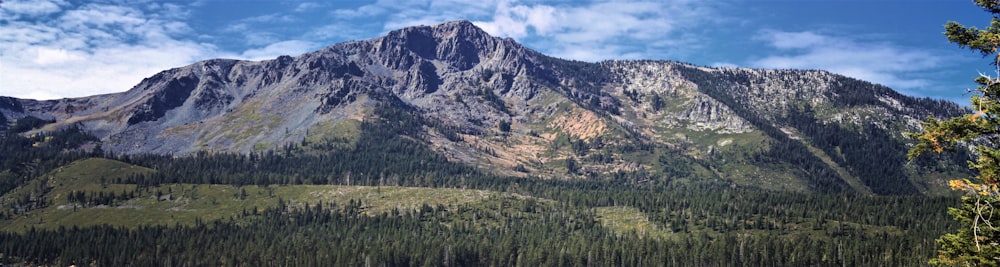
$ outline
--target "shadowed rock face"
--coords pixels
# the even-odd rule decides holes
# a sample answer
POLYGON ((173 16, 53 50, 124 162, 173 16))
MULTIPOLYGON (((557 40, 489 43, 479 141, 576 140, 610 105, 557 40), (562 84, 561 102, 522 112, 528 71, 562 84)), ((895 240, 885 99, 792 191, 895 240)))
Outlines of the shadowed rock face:
POLYGON ((24 112, 23 106, 21 104, 18 99, 10 97, 0 97, 0 109, 5 110, 12 112, 17 112, 19 113, 24 112))
MULTIPOLYGON (((163 117, 167 111, 181 106, 190 96, 193 90, 197 88, 199 80, 198 77, 185 76, 173 78, 167 81, 163 89, 153 94, 151 98, 137 108, 128 120, 128 125, 133 125, 141 122, 150 121, 154 121, 163 117)), ((217 98, 206 98, 203 96, 195 102, 215 102, 220 100, 217 98)), ((154 81, 155 84, 161 81, 154 81)), ((211 97, 219 97, 217 96, 208 96, 211 97)))
POLYGON ((9 119, 5 113, 23 113, 24 111, 18 99, 13 98, 9 97, 0 97, 0 131, 8 129, 9 119))
MULTIPOLYGON (((77 124, 101 138, 105 149, 122 153, 161 153, 182 155, 198 151, 248 152, 276 148, 305 139, 341 122, 370 119, 373 109, 389 106, 412 113, 426 126, 413 138, 430 145, 452 160, 476 164, 487 161, 494 167, 545 166, 546 162, 564 160, 568 155, 542 156, 557 148, 560 136, 623 146, 628 142, 655 143, 693 157, 706 157, 734 140, 719 136, 763 132, 764 141, 783 140, 776 128, 792 133, 809 132, 789 120, 809 116, 815 123, 840 125, 845 129, 878 129, 893 137, 918 126, 916 122, 927 116, 949 116, 963 112, 956 104, 902 96, 891 89, 822 71, 772 70, 728 68, 716 69, 669 61, 612 61, 592 63, 555 59, 526 48, 512 40, 490 36, 466 20, 435 25, 411 27, 389 32, 386 36, 334 45, 315 52, 261 61, 214 59, 164 71, 146 79, 126 92, 73 99, 38 101, 0 97, 0 123, 29 115, 58 121, 42 130, 77 124), (696 144, 687 135, 707 135, 696 144)), ((627 163, 619 156, 604 166, 591 166, 599 171, 634 171, 649 167, 640 163, 627 163)), ((528 167, 541 172, 547 167, 528 167)))

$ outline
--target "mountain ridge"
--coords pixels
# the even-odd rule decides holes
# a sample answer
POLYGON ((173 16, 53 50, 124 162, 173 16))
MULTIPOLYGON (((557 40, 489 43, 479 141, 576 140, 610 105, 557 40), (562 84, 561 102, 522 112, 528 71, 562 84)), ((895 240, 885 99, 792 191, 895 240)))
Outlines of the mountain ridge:
POLYGON ((418 119, 421 126, 407 135, 452 160, 508 175, 550 177, 597 177, 628 173, 638 181, 720 179, 743 185, 772 186, 797 191, 850 191, 847 181, 855 177, 877 194, 926 192, 945 185, 938 179, 929 179, 922 169, 894 159, 891 166, 875 166, 853 156, 895 157, 907 146, 902 132, 915 130, 924 117, 949 117, 966 111, 954 103, 905 96, 889 88, 819 70, 770 70, 735 68, 710 68, 672 61, 608 61, 593 63, 556 59, 522 46, 510 38, 493 37, 466 20, 394 30, 381 37, 337 44, 314 52, 260 61, 212 59, 164 71, 147 78, 126 92, 78 98, 43 101, 0 98, 0 118, 12 121, 29 116, 53 121, 36 132, 76 125, 99 138, 104 149, 123 154, 151 153, 185 155, 202 151, 251 153, 332 140, 350 139, 359 133, 356 124, 378 118, 378 109, 400 109, 418 119), (869 151, 864 144, 877 141, 883 150, 869 151))

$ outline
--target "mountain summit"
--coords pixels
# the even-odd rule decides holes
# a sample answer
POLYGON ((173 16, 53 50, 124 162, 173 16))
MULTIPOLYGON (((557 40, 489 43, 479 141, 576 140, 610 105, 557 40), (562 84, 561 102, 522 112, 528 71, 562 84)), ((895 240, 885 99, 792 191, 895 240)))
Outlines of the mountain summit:
POLYGON ((965 112, 954 103, 904 96, 886 87, 822 71, 709 68, 668 61, 612 61, 589 63, 552 58, 527 48, 508 38, 493 37, 466 20, 394 30, 382 37, 338 44, 310 53, 261 61, 214 59, 160 72, 123 93, 48 101, 0 98, 0 123, 30 117, 53 121, 34 131, 45 131, 76 125, 99 138, 104 149, 125 154, 150 153, 184 155, 199 152, 253 152, 296 149, 325 150, 357 146, 357 137, 369 133, 366 123, 390 122, 403 129, 397 133, 428 147, 449 160, 508 175, 547 177, 628 177, 627 183, 713 179, 743 185, 802 191, 848 191, 883 194, 931 192, 943 186, 932 174, 948 170, 931 168, 933 159, 915 166, 904 161, 907 140, 901 132, 915 130, 926 116, 948 117, 965 112))

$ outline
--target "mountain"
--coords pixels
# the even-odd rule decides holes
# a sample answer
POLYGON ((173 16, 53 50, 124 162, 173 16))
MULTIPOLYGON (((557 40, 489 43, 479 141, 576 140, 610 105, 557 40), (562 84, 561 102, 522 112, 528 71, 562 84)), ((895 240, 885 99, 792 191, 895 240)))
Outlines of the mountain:
POLYGON ((575 179, 619 179, 623 183, 678 183, 713 182, 790 191, 892 194, 936 194, 946 191, 943 178, 960 171, 964 154, 905 161, 908 140, 903 133, 917 130, 924 117, 950 117, 967 112, 955 103, 901 95, 890 88, 819 70, 774 70, 735 68, 711 68, 670 61, 609 61, 593 63, 557 59, 526 48, 511 39, 492 37, 466 20, 433 25, 404 28, 373 39, 340 43, 315 52, 261 61, 214 59, 160 72, 125 92, 79 98, 43 101, 2 97, 0 105, 0 127, 19 132, 35 133, 75 126, 97 137, 102 149, 121 154, 161 154, 182 156, 205 152, 229 152, 242 153, 297 150, 309 154, 355 146, 361 136, 372 133, 363 125, 378 121, 396 123, 400 135, 429 148, 449 160, 503 175, 575 179))

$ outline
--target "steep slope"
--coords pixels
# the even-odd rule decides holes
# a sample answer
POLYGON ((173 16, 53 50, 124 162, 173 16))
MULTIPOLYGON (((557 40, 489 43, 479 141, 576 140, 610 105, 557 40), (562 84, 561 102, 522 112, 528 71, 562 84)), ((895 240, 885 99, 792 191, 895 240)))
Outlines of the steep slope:
MULTIPOLYGON (((112 150, 128 153, 188 153, 201 150, 248 152, 255 148, 275 148, 280 144, 300 141, 312 125, 364 118, 367 108, 377 102, 401 100, 404 104, 419 107, 433 116, 445 117, 450 121, 473 119, 485 120, 476 125, 496 124, 495 115, 506 108, 495 101, 492 105, 462 105, 467 114, 452 113, 455 101, 446 101, 453 96, 473 92, 476 87, 491 88, 507 99, 532 99, 536 89, 529 82, 540 70, 532 60, 537 55, 510 40, 491 37, 467 22, 455 22, 429 27, 414 27, 391 32, 387 36, 365 41, 346 43, 296 57, 283 56, 273 60, 254 62, 227 60, 211 60, 165 71, 146 79, 126 93, 55 101, 23 101, 29 113, 46 118, 56 118, 59 122, 49 128, 74 123, 81 123, 102 138, 112 150), (475 113, 479 119, 464 115, 475 113), (497 75, 483 75, 488 71, 497 75)), ((468 132, 476 132, 480 127, 472 127, 468 132)))
MULTIPOLYGON (((930 181, 914 179, 916 175, 908 175, 904 161, 898 160, 907 150, 905 132, 916 130, 921 119, 928 117, 955 116, 965 111, 948 102, 906 97, 886 87, 821 71, 805 71, 726 69, 710 72, 702 72, 688 68, 686 75, 698 81, 704 92, 723 102, 772 138, 791 145, 783 155, 789 160, 806 158, 810 153, 819 159, 830 158, 839 166, 830 166, 835 170, 842 167, 876 193, 915 193, 928 190, 930 181), (809 147, 819 148, 820 152, 809 147)), ((839 174, 840 179, 851 179, 839 174)))
POLYGON ((935 168, 938 159, 927 159, 908 165, 902 157, 907 141, 901 132, 916 130, 918 121, 928 116, 945 117, 965 112, 953 103, 907 97, 885 87, 821 71, 706 68, 672 61, 611 61, 599 63, 568 61, 545 56, 508 39, 492 37, 466 20, 435 25, 404 28, 374 39, 341 43, 315 52, 255 62, 219 59, 204 61, 158 73, 123 93, 49 101, 0 98, 0 113, 5 121, 29 116, 56 121, 35 132, 77 125, 101 139, 105 150, 128 154, 151 153, 185 155, 200 151, 241 153, 298 148, 316 151, 349 147, 364 133, 362 122, 400 114, 414 125, 400 133, 429 147, 450 160, 476 166, 502 174, 519 176, 616 179, 624 183, 670 183, 715 182, 797 191, 915 194, 943 186, 936 174, 956 170, 935 168))

